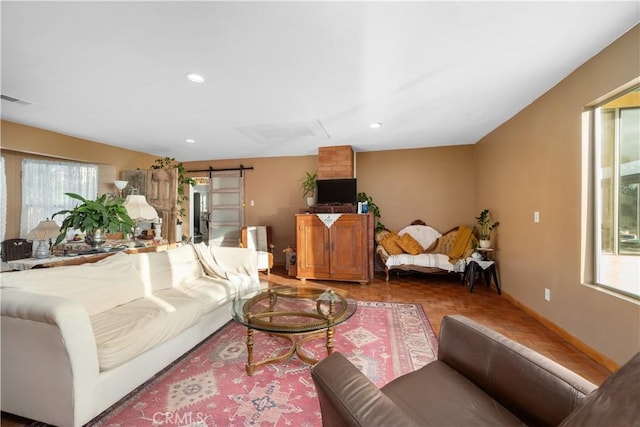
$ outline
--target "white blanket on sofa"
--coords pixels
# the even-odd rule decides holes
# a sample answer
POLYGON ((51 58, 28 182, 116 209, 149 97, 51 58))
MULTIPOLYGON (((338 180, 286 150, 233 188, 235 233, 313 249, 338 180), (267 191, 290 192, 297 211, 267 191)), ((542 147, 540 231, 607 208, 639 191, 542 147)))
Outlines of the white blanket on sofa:
POLYGON ((389 256, 386 262, 386 266, 390 269, 404 265, 411 265, 423 267, 430 267, 437 268, 451 272, 451 271, 460 272, 464 271, 464 260, 461 265, 457 263, 454 265, 450 263, 448 255, 433 253, 429 254, 423 253, 416 255, 405 254, 393 255, 389 256))

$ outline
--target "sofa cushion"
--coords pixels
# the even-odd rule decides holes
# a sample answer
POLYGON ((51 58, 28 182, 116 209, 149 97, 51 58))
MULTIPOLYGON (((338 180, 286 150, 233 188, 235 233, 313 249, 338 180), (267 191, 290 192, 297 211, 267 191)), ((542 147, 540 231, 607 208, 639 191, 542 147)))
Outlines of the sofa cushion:
POLYGON ((398 231, 398 234, 401 236, 405 234, 410 234, 422 247, 424 253, 424 249, 430 247, 441 235, 437 230, 429 226, 423 225, 410 225, 398 231))
POLYGON ((501 426, 524 426, 521 421, 469 380, 441 361, 435 361, 422 368, 409 374, 396 378, 380 390, 415 420, 421 420, 420 425, 447 426, 468 426, 472 425, 501 426))
POLYGON ((185 245, 180 247, 164 251, 133 254, 130 255, 145 284, 146 296, 149 296, 155 292, 173 288, 190 281, 195 280, 204 275, 203 269, 193 248, 189 245, 185 245))
POLYGON ((103 312, 136 299, 144 297, 144 284, 138 272, 129 255, 117 253, 95 263, 89 263, 73 266, 66 266, 43 269, 34 269, 7 274, 3 274, 0 286, 4 288, 18 288, 35 293, 58 296, 73 299, 81 303, 85 308, 90 316, 103 312))
POLYGON ((204 276, 196 280, 182 284, 178 289, 185 294, 199 301, 202 305, 203 315, 217 308, 221 305, 234 299, 238 295, 238 290, 236 286, 232 281, 215 277, 204 276))
POLYGON ((400 238, 396 232, 391 232, 379 242, 384 248, 389 255, 397 255, 405 252, 399 245, 398 242, 400 238))
POLYGON ((139 299, 93 316, 90 319, 94 331, 100 367, 102 371, 111 369, 131 359, 177 335, 185 329, 196 323, 201 318, 203 306, 199 301, 178 290, 170 289, 157 292, 152 296, 139 299))
POLYGON ((411 255, 417 255, 424 252, 424 247, 414 238, 408 233, 401 235, 397 242, 398 246, 405 252, 411 255))
POLYGON ((617 371, 607 378, 604 383, 585 398, 582 405, 568 416, 560 425, 560 427, 599 426, 640 426, 640 351, 617 371))

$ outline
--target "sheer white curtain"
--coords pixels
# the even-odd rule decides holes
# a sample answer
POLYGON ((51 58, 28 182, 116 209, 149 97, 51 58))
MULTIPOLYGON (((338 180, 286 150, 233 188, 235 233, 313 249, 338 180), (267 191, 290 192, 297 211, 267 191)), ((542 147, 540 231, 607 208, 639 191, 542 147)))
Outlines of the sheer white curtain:
POLYGON ((6 175, 5 174, 5 158, 0 156, 0 242, 5 240, 6 228, 7 199, 6 175))
MULTIPOLYGON (((97 198, 98 179, 98 169, 97 165, 79 163, 24 159, 22 167, 22 203, 20 233, 21 238, 26 238, 27 233, 38 225, 39 221, 51 218, 54 213, 60 210, 73 208, 80 202, 69 197, 63 193, 75 193, 91 200, 97 198)), ((54 219, 56 223, 61 224, 63 217, 58 216, 54 219)))

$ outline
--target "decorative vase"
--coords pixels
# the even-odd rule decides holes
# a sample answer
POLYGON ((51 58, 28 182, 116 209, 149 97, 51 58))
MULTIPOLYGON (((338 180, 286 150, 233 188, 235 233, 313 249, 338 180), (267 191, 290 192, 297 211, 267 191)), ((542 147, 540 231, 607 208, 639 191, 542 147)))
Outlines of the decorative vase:
POLYGON ((46 241, 44 240, 38 240, 38 245, 35 252, 35 257, 38 259, 44 259, 49 257, 49 248, 46 241))
POLYGON ((175 241, 177 242, 181 242, 183 234, 182 233, 182 223, 178 223, 180 224, 176 224, 175 233, 175 241))
POLYGON ((491 243, 489 239, 481 239, 480 238, 479 243, 480 248, 487 249, 488 249, 491 247, 491 243))
POLYGON ((313 207, 316 203, 315 195, 311 197, 307 197, 306 202, 307 200, 307 206, 309 207, 313 207))
POLYGON ((85 242, 90 245, 92 249, 96 249, 105 244, 107 240, 106 235, 101 229, 97 229, 92 232, 87 232, 85 238, 85 242))

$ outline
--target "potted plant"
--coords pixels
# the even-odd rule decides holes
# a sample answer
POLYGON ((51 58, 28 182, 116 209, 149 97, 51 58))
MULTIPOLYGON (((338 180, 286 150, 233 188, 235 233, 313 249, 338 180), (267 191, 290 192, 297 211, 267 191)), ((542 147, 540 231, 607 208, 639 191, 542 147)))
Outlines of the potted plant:
POLYGON ((68 196, 83 203, 70 210, 62 210, 53 214, 52 219, 57 215, 66 215, 60 228, 61 233, 57 237, 55 244, 59 244, 65 237, 68 229, 76 229, 85 233, 85 241, 94 248, 106 242, 106 233, 114 233, 122 231, 127 235, 135 225, 123 204, 124 200, 122 198, 110 196, 104 194, 95 200, 89 200, 75 193, 64 193, 68 196))
POLYGON ((478 225, 477 231, 479 242, 481 248, 490 248, 491 244, 490 241, 491 235, 491 231, 499 226, 500 223, 498 221, 491 223, 490 213, 488 209, 484 209, 480 214, 480 215, 475 218, 478 225))
POLYGON ((317 175, 316 170, 312 172, 306 172, 305 177, 303 177, 301 184, 301 188, 303 196, 307 198, 307 205, 310 207, 314 206, 316 201, 315 196, 317 188, 317 175))
POLYGON ((361 192, 357 194, 357 202, 366 202, 368 206, 368 211, 372 212, 376 221, 375 228, 376 232, 386 229, 385 228, 384 224, 380 222, 381 215, 379 207, 373 202, 373 198, 365 193, 361 192))

